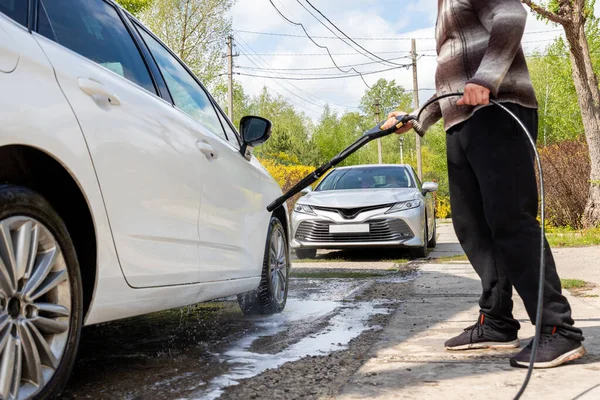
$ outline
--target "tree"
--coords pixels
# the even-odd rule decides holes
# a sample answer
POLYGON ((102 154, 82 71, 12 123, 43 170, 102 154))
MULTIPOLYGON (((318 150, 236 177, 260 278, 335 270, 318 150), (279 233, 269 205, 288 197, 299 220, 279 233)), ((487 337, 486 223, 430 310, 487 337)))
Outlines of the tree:
POLYGON ((148 8, 152 4, 152 0, 117 0, 117 2, 121 4, 124 8, 134 15, 136 15, 148 8))
POLYGON ((309 118, 303 113, 298 112, 286 99, 280 96, 274 97, 270 95, 265 86, 260 94, 249 101, 248 110, 248 114, 257 115, 261 116, 270 120, 273 124, 271 139, 256 149, 255 151, 258 156, 265 158, 277 158, 280 153, 285 153, 305 165, 313 165, 318 158, 315 148, 309 145, 309 134, 311 130, 311 123, 309 118))
POLYGON ((381 77, 371 88, 367 90, 361 99, 360 106, 362 112, 373 119, 375 118, 375 104, 380 104, 380 119, 384 119, 389 112, 398 109, 403 109, 408 112, 413 100, 412 94, 396 83, 395 80, 389 81, 381 77))
POLYGON ((539 106, 539 128, 538 143, 542 145, 550 145, 565 140, 572 140, 584 136, 584 131, 580 109, 578 104, 576 87, 573 82, 571 64, 569 59, 567 46, 563 39, 559 38, 547 50, 545 54, 537 54, 528 59, 529 72, 538 98, 539 106))
POLYGON ((148 27, 156 34, 176 53, 209 88, 224 69, 224 48, 227 36, 231 33, 231 22, 228 16, 234 0, 153 0, 152 6, 141 13, 141 18, 148 27))
POLYGON ((572 67, 572 75, 576 90, 591 161, 590 188, 588 201, 583 220, 585 226, 596 226, 600 224, 600 90, 597 77, 594 70, 585 28, 587 19, 593 18, 593 1, 579 0, 553 0, 543 3, 537 3, 531 0, 521 0, 541 17, 562 26, 570 49, 570 56, 572 67))

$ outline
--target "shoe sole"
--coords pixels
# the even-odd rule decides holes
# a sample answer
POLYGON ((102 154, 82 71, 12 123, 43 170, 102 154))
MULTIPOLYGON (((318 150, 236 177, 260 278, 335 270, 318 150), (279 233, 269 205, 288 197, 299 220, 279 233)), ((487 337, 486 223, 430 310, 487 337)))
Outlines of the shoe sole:
MULTIPOLYGON (((534 363, 534 368, 539 369, 556 367, 563 364, 583 357, 586 353, 584 346, 580 346, 580 347, 576 349, 566 353, 560 356, 553 360, 546 362, 538 362, 534 363)), ((510 365, 514 367, 523 368, 529 368, 529 361, 523 362, 512 359, 510 361, 510 365)))
POLYGON ((519 338, 509 342, 489 342, 471 343, 463 345, 450 347, 449 346, 445 346, 446 349, 450 351, 459 351, 481 349, 511 349, 520 347, 520 342, 519 338))

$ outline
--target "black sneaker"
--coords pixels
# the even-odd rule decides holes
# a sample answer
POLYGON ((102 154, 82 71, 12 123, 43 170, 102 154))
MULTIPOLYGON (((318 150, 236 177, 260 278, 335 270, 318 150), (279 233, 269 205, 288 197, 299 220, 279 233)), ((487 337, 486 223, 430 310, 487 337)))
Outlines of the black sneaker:
POLYGON ((497 330, 490 326, 485 324, 485 317, 482 313, 476 324, 465 329, 463 333, 445 342, 445 349, 453 351, 475 349, 506 349, 517 348, 521 345, 517 335, 517 331, 503 332, 497 330))
MULTIPOLYGON (((556 327, 551 333, 542 333, 536 355, 536 359, 534 363, 534 368, 550 368, 558 366, 562 364, 579 358, 585 355, 586 351, 581 341, 565 337, 556 332, 556 327)), ((525 368, 529 367, 530 358, 533 345, 533 338, 530 343, 518 354, 510 359, 510 365, 514 367, 520 367, 525 368)))

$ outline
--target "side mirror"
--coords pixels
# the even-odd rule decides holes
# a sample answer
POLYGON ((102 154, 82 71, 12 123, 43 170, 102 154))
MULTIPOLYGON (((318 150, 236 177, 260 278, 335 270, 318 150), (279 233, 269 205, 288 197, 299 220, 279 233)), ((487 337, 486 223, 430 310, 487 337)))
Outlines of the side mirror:
POLYGON ((313 191, 312 187, 308 186, 310 187, 307 187, 303 189, 302 189, 301 193, 302 195, 306 195, 312 192, 313 192, 313 191))
POLYGON ((243 144, 241 152, 248 160, 251 155, 250 149, 264 143, 270 138, 272 130, 272 123, 267 119, 255 116, 244 116, 240 122, 240 132, 243 144))
POLYGON ((438 189, 438 184, 433 182, 424 182, 422 186, 422 191, 423 195, 424 195, 431 192, 436 192, 438 189))

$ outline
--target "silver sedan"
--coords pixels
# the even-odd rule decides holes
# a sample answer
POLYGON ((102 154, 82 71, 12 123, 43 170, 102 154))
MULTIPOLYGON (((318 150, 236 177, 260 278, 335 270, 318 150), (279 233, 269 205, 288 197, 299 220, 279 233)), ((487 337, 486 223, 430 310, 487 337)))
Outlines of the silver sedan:
POLYGON ((296 203, 292 217, 293 248, 299 258, 315 258, 317 249, 339 249, 375 247, 382 248, 408 248, 413 257, 426 257, 428 247, 435 247, 436 239, 435 205, 432 193, 439 189, 436 183, 429 182, 421 183, 411 166, 403 165, 362 165, 333 169, 318 185, 314 191, 308 189, 304 191, 305 195, 296 203))

